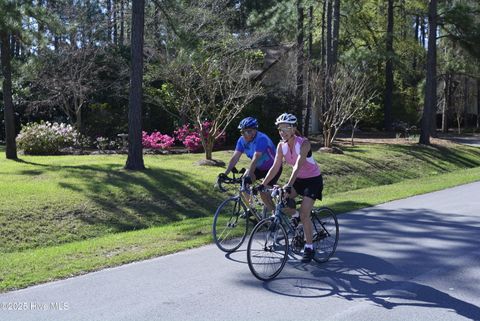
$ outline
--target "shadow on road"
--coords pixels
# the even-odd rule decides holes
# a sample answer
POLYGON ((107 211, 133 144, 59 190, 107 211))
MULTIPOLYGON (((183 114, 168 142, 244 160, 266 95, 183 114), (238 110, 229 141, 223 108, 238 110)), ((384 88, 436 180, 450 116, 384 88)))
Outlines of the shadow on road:
POLYGON ((387 309, 392 309, 399 306, 411 306, 431 308, 440 308, 453 310, 458 314, 473 320, 478 320, 480 315, 480 307, 474 305, 456 298, 447 293, 430 286, 411 280, 396 280, 383 277, 387 275, 394 275, 398 272, 393 265, 374 256, 342 251, 337 254, 337 258, 328 263, 324 268, 314 269, 311 273, 312 277, 301 278, 297 277, 280 277, 272 281, 263 283, 265 289, 274 293, 293 297, 312 298, 318 298, 330 296, 336 296, 350 301, 357 300, 366 300, 387 309))
MULTIPOLYGON (((239 281, 245 286, 261 286, 268 291, 281 295, 304 298, 318 298, 332 296, 358 302, 367 301, 387 309, 391 309, 398 306, 409 306, 450 309, 460 315, 475 320, 480 320, 480 307, 461 300, 451 295, 455 289, 438 290, 443 287, 429 285, 444 277, 450 277, 460 274, 459 270, 466 267, 472 261, 478 261, 480 244, 478 237, 480 230, 480 223, 474 217, 447 213, 440 213, 426 209, 407 209, 389 210, 378 208, 370 208, 353 213, 340 215, 340 236, 339 247, 334 257, 328 263, 303 265, 297 261, 289 261, 286 267, 276 279, 262 283, 254 279, 239 281)), ((473 298, 477 292, 478 276, 468 273, 462 276, 461 290, 473 298)))

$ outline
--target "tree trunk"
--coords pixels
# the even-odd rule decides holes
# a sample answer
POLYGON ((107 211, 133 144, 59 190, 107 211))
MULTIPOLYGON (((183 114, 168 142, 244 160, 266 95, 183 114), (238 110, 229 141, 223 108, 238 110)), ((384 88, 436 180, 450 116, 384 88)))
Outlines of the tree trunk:
POLYGON ((2 73, 4 78, 3 83, 4 118, 6 143, 6 159, 17 159, 17 151, 15 137, 16 137, 15 124, 14 110, 12 94, 11 64, 11 60, 9 44, 9 34, 5 31, 0 31, 0 49, 2 73))
POLYGON ((425 21, 423 17, 422 16, 420 27, 421 32, 420 33, 420 38, 422 47, 425 48, 426 42, 426 36, 425 21))
POLYGON ((437 83, 436 78, 436 42, 437 20, 437 0, 430 0, 428 13, 429 17, 428 53, 427 54, 427 65, 426 82, 425 101, 421 124, 421 130, 419 142, 421 144, 430 145, 430 136, 434 125, 432 123, 432 114, 435 112, 437 99, 436 98, 436 87, 437 83))
MULTIPOLYGON (((124 15, 125 8, 124 4, 125 0, 120 0, 120 31, 119 42, 120 46, 124 46, 125 28, 125 13, 124 15)), ((144 0, 142 0, 143 3, 144 0)))
POLYGON ((393 73, 393 58, 394 54, 393 43, 394 16, 394 0, 388 0, 388 12, 386 42, 386 55, 387 55, 385 71, 386 81, 385 93, 384 120, 384 126, 387 132, 392 130, 392 122, 393 88, 394 84, 393 73))
POLYGON ((302 131, 303 120, 304 100, 304 79, 303 75, 304 69, 304 13, 302 0, 297 0, 297 63, 296 86, 296 102, 297 106, 296 110, 296 114, 298 121, 298 129, 302 131))
POLYGON ((340 20, 340 0, 334 0, 333 9, 333 14, 332 12, 333 19, 332 40, 332 64, 335 69, 338 59, 338 44, 339 40, 340 20))
POLYGON ((132 29, 131 52, 132 59, 129 104, 129 117, 128 121, 129 127, 129 147, 128 156, 125 168, 132 170, 141 170, 145 169, 144 165, 142 149, 142 96, 143 92, 142 88, 143 70, 143 54, 144 32, 144 0, 133 1, 132 14, 132 29))
POLYGON ((112 20, 113 28, 113 43, 116 45, 118 45, 118 21, 117 17, 118 7, 118 0, 113 0, 113 13, 112 11, 113 17, 113 22, 112 20))
POLYGON ((329 148, 331 148, 332 144, 331 142, 332 132, 333 129, 330 127, 327 128, 325 125, 323 128, 323 135, 324 147, 329 148))
POLYGON ((450 74, 451 73, 447 72, 444 78, 444 100, 442 114, 442 132, 444 133, 448 132, 448 119, 447 114, 449 105, 450 93, 450 89, 451 83, 450 74))
POLYGON ((312 98, 311 93, 310 78, 312 66, 311 65, 313 38, 313 6, 310 6, 309 9, 308 30, 309 34, 308 39, 308 43, 307 66, 306 89, 307 100, 306 98, 306 112, 304 126, 304 136, 307 137, 309 136, 309 130, 311 118, 312 98))
POLYGON ((332 9, 332 1, 334 0, 325 0, 327 1, 326 10, 327 10, 326 14, 327 18, 326 25, 326 49, 325 47, 326 53, 326 68, 327 74, 330 74, 331 70, 331 66, 333 65, 332 50, 332 9))
POLYGON ((76 107, 75 110, 75 125, 76 129, 80 132, 82 132, 83 128, 82 123, 83 119, 82 118, 82 107, 76 107))
MULTIPOLYGON (((415 21, 415 30, 414 35, 415 43, 418 43, 419 41, 419 31, 420 17, 417 15, 416 14, 415 21)), ((414 51, 413 57, 412 68, 415 73, 417 69, 417 56, 415 52, 414 51)))
POLYGON ((324 81, 325 86, 323 107, 325 111, 330 109, 330 97, 332 96, 330 83, 332 78, 333 68, 332 43, 332 0, 327 0, 326 8, 327 12, 326 15, 327 19, 326 26, 326 46, 325 50, 326 54, 325 80, 324 81))
POLYGON ((325 67, 326 59, 326 50, 325 39, 326 19, 326 2, 329 0, 323 0, 322 16, 321 35, 321 60, 320 58, 322 69, 326 68, 325 67))
POLYGON ((112 0, 106 0, 107 12, 106 16, 107 18, 107 42, 109 42, 109 44, 112 40, 112 0))
POLYGON ((214 139, 212 139, 209 137, 208 137, 204 146, 205 152, 205 156, 206 160, 213 160, 213 153, 214 139))

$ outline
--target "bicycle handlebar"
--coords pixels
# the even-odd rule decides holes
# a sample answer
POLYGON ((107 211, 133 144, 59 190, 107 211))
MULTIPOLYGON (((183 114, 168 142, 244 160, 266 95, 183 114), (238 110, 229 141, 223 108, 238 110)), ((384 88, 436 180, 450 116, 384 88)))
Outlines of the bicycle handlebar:
POLYGON ((219 175, 216 182, 215 186, 218 187, 221 192, 225 192, 228 190, 224 188, 222 184, 241 184, 243 175, 246 171, 244 167, 239 171, 234 167, 232 170, 233 178, 222 174, 219 175), (234 174, 241 174, 241 176, 239 177, 235 177, 236 175, 234 174))
POLYGON ((216 186, 218 187, 221 192, 225 192, 227 191, 223 186, 222 184, 236 184, 241 183, 242 179, 240 178, 238 178, 222 177, 221 176, 217 178, 216 186))

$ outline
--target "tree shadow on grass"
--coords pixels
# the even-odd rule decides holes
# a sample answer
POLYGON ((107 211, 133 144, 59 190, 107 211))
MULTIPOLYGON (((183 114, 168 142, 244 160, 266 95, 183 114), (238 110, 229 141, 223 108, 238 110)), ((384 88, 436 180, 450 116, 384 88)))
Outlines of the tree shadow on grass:
MULTIPOLYGON (((380 159, 375 159, 359 154, 350 154, 349 156, 367 165, 368 167, 373 169, 373 171, 366 170, 365 175, 370 181, 378 185, 384 185, 398 182, 404 179, 414 179, 420 176, 430 175, 430 172, 448 173, 455 169, 470 168, 480 166, 480 149, 466 149, 462 151, 454 150, 441 146, 431 146, 427 147, 419 145, 391 145, 388 150, 399 155, 405 155, 426 164, 421 166, 426 168, 426 172, 419 173, 418 169, 414 166, 408 169, 399 172, 396 168, 400 165, 393 159, 387 161, 380 159), (385 176, 381 173, 389 173, 385 176)), ((345 164, 342 167, 348 168, 348 163, 344 160, 345 164)), ((342 162, 341 159, 336 162, 342 162)))
POLYGON ((21 174, 30 175, 46 174, 50 171, 57 171, 61 170, 65 172, 65 180, 58 183, 61 188, 83 194, 95 206, 85 206, 58 214, 57 218, 62 219, 62 216, 73 216, 90 225, 102 225, 110 231, 119 232, 146 228, 182 220, 186 218, 196 218, 211 215, 223 197, 213 190, 213 183, 197 180, 192 172, 169 169, 153 168, 138 172, 131 172, 120 168, 118 164, 86 165, 52 165, 21 161, 23 163, 40 167, 40 169, 28 169, 21 171, 21 174))

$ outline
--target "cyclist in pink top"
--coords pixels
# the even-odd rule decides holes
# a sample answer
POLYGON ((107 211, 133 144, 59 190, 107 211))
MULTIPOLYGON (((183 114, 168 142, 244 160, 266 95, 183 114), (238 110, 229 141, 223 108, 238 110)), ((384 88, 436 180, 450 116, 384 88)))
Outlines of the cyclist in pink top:
POLYGON ((295 203, 294 198, 298 195, 302 195, 303 199, 300 209, 300 218, 303 225, 305 238, 306 242, 302 259, 302 263, 309 263, 313 258, 315 254, 312 241, 313 235, 313 225, 310 216, 310 214, 316 199, 322 200, 323 180, 320 169, 312 156, 311 145, 307 138, 302 137, 296 128, 297 119, 293 114, 284 113, 277 118, 275 124, 278 128, 282 141, 278 143, 275 160, 273 164, 263 181, 261 185, 267 185, 276 175, 282 166, 283 161, 293 166, 293 170, 287 183, 283 188, 287 193, 287 200, 288 208, 284 209, 287 214, 294 214, 292 219, 299 215, 295 208, 295 203))

